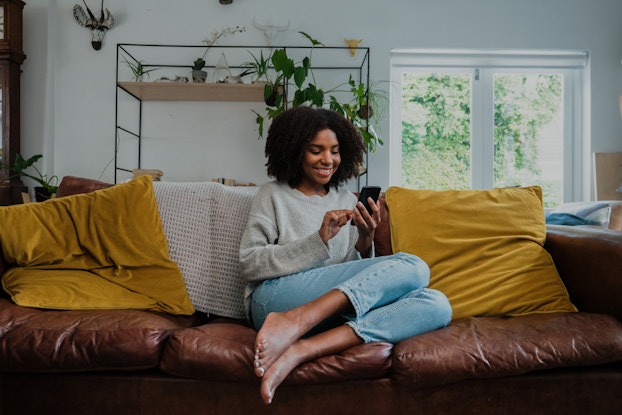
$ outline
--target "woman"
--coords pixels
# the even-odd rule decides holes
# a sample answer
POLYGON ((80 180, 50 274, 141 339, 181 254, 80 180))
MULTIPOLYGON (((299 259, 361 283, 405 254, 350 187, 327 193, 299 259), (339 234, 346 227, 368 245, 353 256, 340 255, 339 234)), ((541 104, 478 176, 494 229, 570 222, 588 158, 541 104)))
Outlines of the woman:
POLYGON ((240 247, 241 272, 248 282, 246 297, 250 320, 258 332, 255 343, 254 367, 256 375, 262 378, 260 393, 266 405, 271 403, 276 389, 291 371, 301 363, 326 355, 338 353, 357 344, 378 341, 397 342, 408 337, 445 326, 451 320, 451 307, 443 293, 426 288, 429 280, 429 268, 419 257, 401 253, 390 256, 374 258, 373 241, 376 227, 380 221, 379 204, 370 199, 371 215, 343 184, 356 175, 363 158, 364 147, 358 130, 342 116, 333 111, 300 106, 286 111, 274 120, 269 130, 266 143, 267 173, 276 180, 263 185, 254 199, 240 247), (357 226, 346 226, 351 221, 357 226))

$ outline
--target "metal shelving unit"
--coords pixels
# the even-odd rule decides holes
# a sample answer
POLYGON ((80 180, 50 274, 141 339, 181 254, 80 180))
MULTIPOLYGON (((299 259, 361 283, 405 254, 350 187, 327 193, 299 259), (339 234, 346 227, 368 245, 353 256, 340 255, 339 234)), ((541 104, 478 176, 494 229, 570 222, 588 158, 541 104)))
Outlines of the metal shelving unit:
MULTIPOLYGON (((156 101, 174 102, 178 101, 263 102, 263 84, 194 83, 190 82, 156 81, 131 82, 132 74, 126 62, 140 63, 145 70, 157 68, 159 76, 175 79, 181 70, 190 74, 193 60, 205 51, 206 45, 117 44, 116 65, 114 182, 118 181, 118 172, 130 172, 135 168, 141 168, 142 132, 143 114, 145 103, 156 101), (119 145, 119 134, 124 134, 133 138, 137 147, 137 159, 135 166, 121 166, 118 159, 119 145), (119 103, 121 94, 126 94, 137 103, 137 128, 132 128, 122 125, 119 103)), ((225 54, 234 75, 243 71, 245 62, 252 60, 251 53, 256 56, 263 52, 263 56, 269 56, 272 50, 285 49, 288 55, 297 62, 305 56, 312 56, 312 69, 315 83, 331 93, 351 95, 349 91, 339 90, 339 86, 349 90, 349 86, 344 86, 350 75, 359 82, 369 83, 369 48, 359 48, 355 56, 351 56, 349 47, 299 46, 216 46, 209 46, 210 51, 206 59, 207 63, 205 69, 209 72, 214 70, 220 54, 225 54), (339 81, 334 82, 336 70, 345 74, 339 77, 339 81)), ((365 157, 365 171, 358 177, 359 187, 361 183, 361 176, 365 176, 365 185, 367 181, 367 156, 365 157)))

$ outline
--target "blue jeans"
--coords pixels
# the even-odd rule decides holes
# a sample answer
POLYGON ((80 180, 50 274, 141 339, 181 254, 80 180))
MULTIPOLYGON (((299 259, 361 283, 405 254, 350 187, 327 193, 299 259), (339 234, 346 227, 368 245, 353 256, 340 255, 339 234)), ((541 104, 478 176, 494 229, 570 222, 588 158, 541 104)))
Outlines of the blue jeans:
POLYGON ((291 275, 264 281, 256 287, 252 295, 251 314, 253 324, 257 330, 261 327, 268 313, 290 310, 306 303, 334 289, 342 291, 349 299, 354 309, 351 315, 335 316, 325 321, 306 335, 310 335, 347 323, 365 343, 380 341, 395 343, 409 337, 446 326, 451 320, 451 307, 445 295, 436 290, 426 288, 429 281, 429 269, 426 263, 416 256, 404 253, 398 253, 393 255, 359 260, 307 270, 291 275))

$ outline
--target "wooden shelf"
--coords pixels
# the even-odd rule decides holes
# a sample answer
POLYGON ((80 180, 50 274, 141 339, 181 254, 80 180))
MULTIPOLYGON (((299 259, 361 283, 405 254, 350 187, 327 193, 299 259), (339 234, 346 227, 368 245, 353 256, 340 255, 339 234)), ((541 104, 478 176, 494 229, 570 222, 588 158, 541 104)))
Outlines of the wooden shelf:
POLYGON ((118 86, 138 99, 145 101, 222 101, 245 102, 261 102, 264 100, 263 96, 264 84, 237 84, 215 83, 193 83, 171 82, 119 82, 118 86))

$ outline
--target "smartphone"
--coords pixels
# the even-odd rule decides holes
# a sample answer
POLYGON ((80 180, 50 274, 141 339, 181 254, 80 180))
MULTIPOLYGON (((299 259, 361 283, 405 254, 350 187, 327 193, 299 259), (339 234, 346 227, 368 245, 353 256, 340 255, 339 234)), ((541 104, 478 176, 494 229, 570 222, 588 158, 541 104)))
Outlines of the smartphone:
MULTIPOLYGON (((364 186, 361 190, 360 195, 358 200, 364 205, 370 215, 372 214, 372 211, 367 200, 370 196, 375 203, 378 199, 380 194, 381 188, 378 186, 364 186)), ((352 220, 351 224, 354 225, 354 223, 352 220)))

